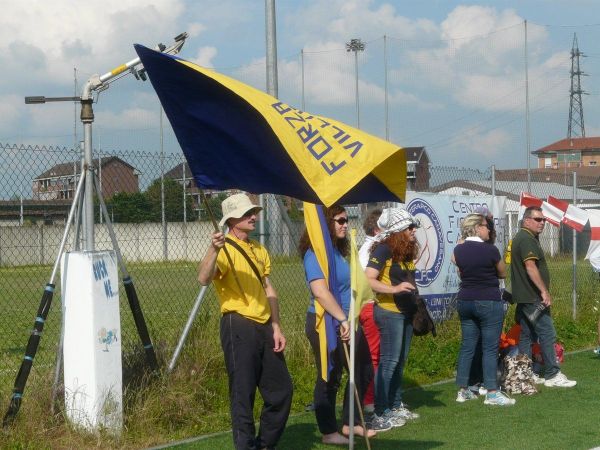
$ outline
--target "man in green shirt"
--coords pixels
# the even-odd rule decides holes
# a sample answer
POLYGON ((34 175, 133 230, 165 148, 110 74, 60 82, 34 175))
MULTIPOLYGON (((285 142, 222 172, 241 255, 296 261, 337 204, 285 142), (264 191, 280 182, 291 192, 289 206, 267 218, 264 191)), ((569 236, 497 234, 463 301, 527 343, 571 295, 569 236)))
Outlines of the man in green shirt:
POLYGON ((545 386, 556 387, 572 387, 576 385, 576 381, 570 380, 560 371, 554 346, 556 338, 556 334, 550 312, 552 298, 549 291, 550 283, 550 277, 544 253, 539 242, 539 235, 543 231, 546 220, 543 215, 541 207, 528 207, 524 212, 521 229, 515 236, 512 242, 512 253, 511 276, 512 295, 517 304, 517 317, 521 326, 521 333, 519 343, 519 353, 525 354, 531 358, 531 350, 532 338, 539 339, 545 370, 545 386))

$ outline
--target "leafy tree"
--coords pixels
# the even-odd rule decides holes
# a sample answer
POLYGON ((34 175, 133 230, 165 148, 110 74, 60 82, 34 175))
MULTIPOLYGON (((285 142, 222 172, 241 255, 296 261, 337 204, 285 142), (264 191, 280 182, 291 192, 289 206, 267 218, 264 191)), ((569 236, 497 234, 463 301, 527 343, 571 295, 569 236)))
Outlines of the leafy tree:
MULTIPOLYGON (((165 215, 166 221, 177 222, 183 221, 183 186, 172 178, 164 178, 165 215)), ((150 221, 159 222, 162 220, 161 209, 161 179, 156 179, 148 188, 145 193, 149 205, 150 221)), ((191 196, 186 196, 186 215, 189 222, 197 219, 197 213, 193 207, 193 202, 191 196)))
MULTIPOLYGON (((148 200, 144 194, 139 192, 133 193, 119 192, 106 202, 108 213, 111 217, 111 221, 123 223, 139 223, 151 221, 150 206, 148 200)), ((98 212, 98 206, 94 209, 98 212)))
MULTIPOLYGON (((221 204, 224 199, 227 198, 227 194, 223 193, 218 194, 214 195, 207 199, 208 206, 214 217, 217 222, 221 221, 222 215, 222 211, 221 204)), ((202 202, 200 206, 201 214, 201 220, 207 221, 211 220, 205 204, 202 202)))

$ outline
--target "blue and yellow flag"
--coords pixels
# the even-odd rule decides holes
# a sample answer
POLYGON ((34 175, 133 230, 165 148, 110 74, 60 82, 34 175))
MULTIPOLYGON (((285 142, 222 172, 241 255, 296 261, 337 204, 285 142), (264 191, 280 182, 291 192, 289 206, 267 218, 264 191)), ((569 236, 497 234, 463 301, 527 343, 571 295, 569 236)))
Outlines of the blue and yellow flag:
POLYGON ((329 206, 334 203, 349 204, 376 201, 403 201, 406 187, 406 156, 402 149, 386 141, 337 121, 311 114, 284 103, 265 93, 233 79, 174 56, 164 54, 136 44, 136 50, 146 70, 188 162, 198 187, 222 190, 235 188, 254 193, 271 193, 291 196, 302 200, 329 206))
MULTIPOLYGON (((306 226, 311 245, 328 287, 334 297, 341 306, 341 298, 335 270, 334 249, 322 206, 304 202, 303 208, 306 226)), ((337 347, 336 327, 339 323, 315 300, 316 323, 315 327, 319 337, 321 365, 321 377, 327 382, 332 365, 330 355, 337 347)))
POLYGON ((376 297, 371 288, 360 261, 359 254, 356 242, 356 229, 352 228, 350 241, 351 245, 350 264, 351 286, 353 301, 352 312, 355 326, 355 330, 357 328, 359 315, 363 305, 369 301, 375 299, 376 297))

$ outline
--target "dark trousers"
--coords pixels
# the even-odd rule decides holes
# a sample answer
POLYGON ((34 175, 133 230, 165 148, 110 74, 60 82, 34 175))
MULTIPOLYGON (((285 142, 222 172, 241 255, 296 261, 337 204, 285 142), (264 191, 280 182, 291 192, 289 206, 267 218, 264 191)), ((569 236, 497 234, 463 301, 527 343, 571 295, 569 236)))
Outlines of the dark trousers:
POLYGON ((292 392, 292 383, 283 354, 274 352, 273 330, 270 322, 263 324, 250 320, 236 313, 228 313, 221 318, 220 333, 222 347, 229 379, 229 390, 233 437, 235 448, 239 450, 267 448, 275 447, 284 430, 291 406, 292 392), (259 433, 256 437, 253 413, 254 402, 257 386, 264 403, 261 413, 259 433))
POLYGON ((552 378, 560 372, 560 367, 557 361, 556 352, 554 346, 556 339, 556 334, 549 308, 544 310, 535 323, 532 323, 527 320, 526 315, 535 309, 536 305, 532 303, 518 303, 516 310, 516 317, 521 326, 521 332, 518 346, 520 354, 525 354, 531 359, 532 355, 531 348, 535 335, 539 339, 545 370, 545 378, 548 379, 552 378))
MULTIPOLYGON (((324 435, 338 431, 336 416, 336 399, 344 369, 349 370, 341 340, 338 336, 336 349, 330 356, 333 365, 327 382, 321 378, 321 365, 319 337, 315 329, 316 314, 308 312, 306 318, 305 332, 314 353, 317 373, 314 391, 313 403, 319 431, 324 435)), ((373 376, 373 372, 369 347, 361 327, 359 327, 356 336, 355 373, 355 384, 361 401, 361 405, 355 402, 354 425, 360 425, 359 408, 362 408, 362 401, 363 395, 373 376)), ((343 405, 343 425, 349 425, 349 395, 353 394, 349 392, 349 382, 345 389, 343 405)))

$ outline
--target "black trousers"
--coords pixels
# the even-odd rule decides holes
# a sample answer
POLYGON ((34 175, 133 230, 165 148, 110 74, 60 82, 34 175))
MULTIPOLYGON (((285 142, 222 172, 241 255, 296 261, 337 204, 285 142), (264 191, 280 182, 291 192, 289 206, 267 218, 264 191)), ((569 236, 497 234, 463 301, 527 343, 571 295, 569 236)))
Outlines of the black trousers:
POLYGON ((284 430, 290 410, 293 390, 292 383, 283 354, 274 352, 273 330, 270 321, 264 324, 257 323, 236 313, 228 313, 221 318, 220 333, 222 347, 229 379, 230 407, 234 445, 237 450, 268 448, 275 447, 284 430), (260 417, 260 426, 258 436, 256 436, 253 414, 254 401, 257 387, 263 399, 263 406, 260 417))
MULTIPOLYGON (((321 372, 319 337, 315 329, 316 314, 308 312, 306 318, 305 332, 314 353, 317 373, 314 391, 313 405, 319 430, 322 434, 329 434, 338 431, 336 416, 336 399, 344 368, 348 371, 348 367, 341 339, 337 338, 337 348, 330 356, 333 366, 327 382, 322 379, 321 372)), ((364 393, 373 377, 373 368, 368 343, 360 326, 356 335, 355 374, 355 384, 361 401, 360 405, 355 402, 354 425, 360 425, 359 408, 362 408, 362 401, 364 393)), ((349 381, 345 388, 343 404, 343 425, 349 425, 349 395, 353 395, 349 390, 349 381)))

